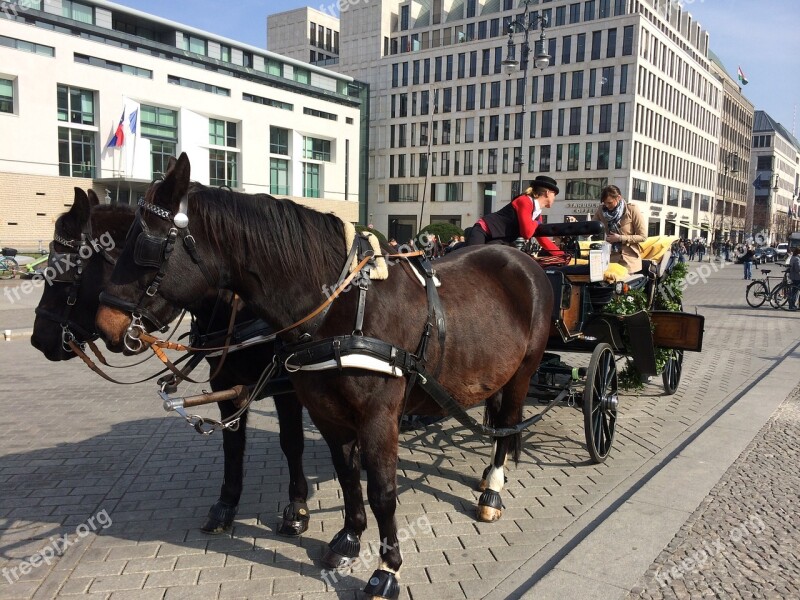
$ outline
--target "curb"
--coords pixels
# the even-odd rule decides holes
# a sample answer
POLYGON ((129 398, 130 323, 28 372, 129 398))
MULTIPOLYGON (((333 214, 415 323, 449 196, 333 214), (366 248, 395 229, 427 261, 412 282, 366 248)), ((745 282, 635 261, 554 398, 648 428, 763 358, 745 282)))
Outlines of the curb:
POLYGON ((33 328, 23 328, 21 329, 5 329, 3 333, 4 339, 6 341, 10 341, 30 337, 33 333, 33 328))
POLYGON ((698 423, 627 479, 632 486, 617 496, 599 504, 553 542, 554 553, 543 552, 529 560, 492 592, 484 596, 484 600, 579 597, 586 599, 619 600, 625 597, 702 501, 797 385, 796 374, 800 357, 800 342, 796 341, 784 350, 780 360, 755 375, 754 379, 719 403, 703 422, 698 423), (601 557, 615 557, 611 561, 601 557))

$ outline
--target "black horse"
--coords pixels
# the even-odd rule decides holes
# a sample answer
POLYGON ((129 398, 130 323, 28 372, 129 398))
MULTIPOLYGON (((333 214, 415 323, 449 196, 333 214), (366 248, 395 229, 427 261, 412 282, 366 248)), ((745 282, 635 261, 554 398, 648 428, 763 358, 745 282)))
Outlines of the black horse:
MULTIPOLYGON (((51 361, 69 360, 77 356, 66 343, 70 338, 80 344, 97 338, 94 322, 100 292, 105 288, 134 217, 134 212, 127 206, 99 204, 94 192, 75 188, 74 203, 70 210, 57 219, 48 270, 44 273, 47 283, 37 309, 31 343, 51 361)), ((302 467, 304 444, 301 407, 292 390, 274 396, 280 427, 280 445, 287 459, 290 476, 289 497, 278 532, 283 535, 296 536, 307 530, 309 514, 307 507, 308 486, 302 467)), ((247 416, 244 412, 237 430, 223 429, 224 477, 219 498, 211 508, 201 530, 210 534, 222 533, 232 526, 243 487, 247 416)), ((210 383, 212 390, 227 389, 237 384, 250 385, 256 383, 265 363, 272 361, 273 347, 271 343, 247 347, 229 354, 217 372, 220 357, 208 358, 211 373, 215 375, 210 383)), ((222 336, 213 336, 221 344, 229 324, 231 310, 230 293, 214 294, 200 298, 192 307, 197 332, 223 332, 222 336)), ((254 323, 255 317, 245 306, 236 315, 237 331, 254 323)), ((237 411, 232 401, 219 402, 219 409, 223 420, 237 411)), ((171 321, 180 311, 174 310, 164 314, 165 322, 171 321)))
MULTIPOLYGON (((349 260, 341 219, 263 194, 251 195, 190 185, 190 163, 185 153, 169 168, 164 180, 150 186, 106 290, 108 295, 97 314, 97 325, 110 344, 118 346, 139 329, 123 306, 144 306, 158 318, 178 306, 187 306, 217 287, 233 290, 260 316, 277 330, 291 327, 279 337, 290 346, 280 354, 287 363, 297 365, 299 344, 321 340, 330 346, 353 343, 350 333, 359 329, 365 345, 376 339, 389 344, 396 355, 425 357, 425 366, 457 404, 465 408, 487 400, 485 421, 505 429, 522 422, 523 405, 531 376, 537 370, 548 339, 553 291, 542 269, 527 255, 509 247, 487 246, 464 249, 436 262, 441 308, 430 310, 426 291, 404 260, 389 269, 390 277, 370 284, 366 304, 359 289, 341 294, 327 313, 293 326, 316 311, 349 260)), ((298 397, 329 445, 345 503, 345 525, 330 544, 344 558, 356 556, 366 521, 360 478, 361 463, 367 471, 367 496, 379 528, 381 562, 364 591, 370 596, 395 599, 400 593, 396 575, 402 564, 395 521, 398 420, 404 410, 419 414, 437 414, 443 412, 430 396, 416 386, 406 398, 406 378, 355 368, 337 368, 319 371, 300 371, 290 375, 298 397)), ((521 439, 519 434, 495 438, 492 461, 486 475, 486 490, 478 501, 478 519, 491 522, 501 516, 505 461, 509 453, 518 459, 521 439)), ((324 558, 326 566, 336 565, 336 555, 324 558)))

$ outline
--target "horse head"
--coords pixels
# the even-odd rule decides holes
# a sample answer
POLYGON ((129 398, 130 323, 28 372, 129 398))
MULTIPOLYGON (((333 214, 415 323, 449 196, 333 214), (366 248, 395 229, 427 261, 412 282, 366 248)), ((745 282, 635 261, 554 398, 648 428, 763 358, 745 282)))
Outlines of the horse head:
POLYGON ((76 186, 72 208, 57 218, 47 268, 37 277, 44 281, 44 290, 37 308, 31 343, 51 361, 67 360, 75 356, 66 343, 70 339, 79 343, 95 339, 93 317, 97 307, 97 296, 99 292, 97 280, 102 278, 103 260, 101 253, 113 248, 113 238, 95 236, 91 221, 92 209, 100 204, 97 196, 92 189, 87 193, 76 186))
POLYGON ((217 281, 220 270, 215 254, 208 251, 202 231, 190 231, 188 197, 190 189, 190 163, 186 154, 182 153, 178 159, 171 158, 163 180, 152 183, 139 205, 134 221, 127 235, 121 255, 100 300, 101 304, 96 316, 96 326, 112 349, 120 349, 126 338, 126 333, 134 336, 136 331, 166 330, 166 325, 177 316, 181 308, 195 305, 218 287, 217 281))

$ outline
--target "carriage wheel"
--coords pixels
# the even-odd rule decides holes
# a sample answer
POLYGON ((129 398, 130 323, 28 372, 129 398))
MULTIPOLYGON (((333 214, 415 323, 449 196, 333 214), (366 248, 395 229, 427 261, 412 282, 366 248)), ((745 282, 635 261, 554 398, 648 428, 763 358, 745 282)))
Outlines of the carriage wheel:
POLYGON ((9 279, 13 278, 18 268, 18 264, 14 258, 8 257, 0 259, 0 279, 9 279))
POLYGON ((674 394, 678 387, 682 373, 682 365, 684 354, 683 350, 678 350, 672 349, 668 358, 662 371, 662 379, 666 395, 670 395, 674 394))
POLYGON ((615 356, 609 344, 603 343, 596 346, 592 354, 587 372, 583 398, 583 405, 585 436, 588 451, 593 462, 602 463, 610 451, 614 437, 617 418, 618 392, 618 381, 615 356))
POLYGON ((746 287, 746 302, 752 307, 756 308, 762 306, 769 295, 766 287, 764 283, 760 281, 754 281, 746 287))

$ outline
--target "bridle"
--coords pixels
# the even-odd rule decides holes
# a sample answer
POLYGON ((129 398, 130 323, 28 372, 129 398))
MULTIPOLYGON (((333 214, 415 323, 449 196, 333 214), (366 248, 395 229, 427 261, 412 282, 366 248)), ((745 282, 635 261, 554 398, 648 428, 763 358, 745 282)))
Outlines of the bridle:
POLYGON ((147 332, 142 319, 146 319, 160 332, 166 332, 169 325, 164 325, 146 306, 150 298, 155 296, 165 276, 169 262, 179 238, 183 240, 183 245, 194 263, 198 266, 209 284, 214 288, 216 284, 197 250, 195 240, 188 227, 188 192, 180 199, 179 210, 176 214, 140 198, 137 211, 127 237, 131 235, 138 223, 141 229, 134 243, 134 261, 137 266, 158 270, 144 292, 135 304, 104 291, 100 295, 100 302, 128 312, 132 319, 124 338, 125 347, 135 353, 142 349, 143 343, 139 336, 147 332), (144 219, 144 212, 149 212, 172 225, 165 236, 152 235, 144 219))
POLYGON ((49 282, 69 285, 66 302, 63 311, 59 314, 39 306, 35 308, 35 314, 59 324, 62 330, 61 338, 62 348, 65 352, 73 352, 74 345, 82 346, 95 340, 100 336, 95 332, 90 332, 71 319, 72 308, 76 304, 82 281, 86 262, 96 251, 112 266, 117 262, 104 248, 91 243, 92 238, 91 223, 88 221, 79 239, 67 239, 56 234, 49 246, 49 253, 45 274, 55 274, 47 278, 49 282), (56 252, 55 243, 71 249, 73 252, 56 252))

